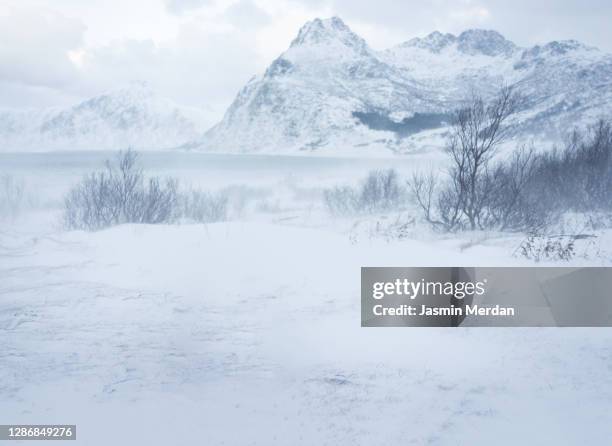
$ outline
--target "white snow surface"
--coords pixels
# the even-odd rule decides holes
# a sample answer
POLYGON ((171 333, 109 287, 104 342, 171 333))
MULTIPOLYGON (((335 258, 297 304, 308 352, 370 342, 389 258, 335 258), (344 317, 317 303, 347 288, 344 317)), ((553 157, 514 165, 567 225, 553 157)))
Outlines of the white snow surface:
MULTIPOLYGON (((222 162, 212 157, 201 165, 194 154, 180 162, 144 158, 159 171, 217 188, 241 185, 257 189, 257 204, 229 222, 201 225, 124 225, 93 233, 63 230, 57 225, 63 191, 91 166, 82 157, 78 163, 53 162, 49 155, 7 162, 13 175, 24 177, 30 194, 40 198, 15 219, 0 221, 0 412, 4 423, 77 423, 77 444, 96 445, 376 445, 399 444, 429 445, 606 444, 612 436, 612 329, 452 329, 360 328, 360 266, 531 265, 527 260, 511 256, 522 236, 498 234, 469 234, 440 238, 417 225, 403 241, 374 237, 359 227, 379 226, 388 216, 333 220, 323 212, 316 187, 357 178, 372 161, 355 164, 328 159, 292 164, 291 158, 235 158, 217 177, 197 166, 222 162)), ((573 264, 611 264, 612 233, 602 233, 599 255, 577 259, 573 264)), ((399 165, 395 160, 381 160, 376 163, 399 165)), ((409 169, 415 159, 397 167, 409 169)))

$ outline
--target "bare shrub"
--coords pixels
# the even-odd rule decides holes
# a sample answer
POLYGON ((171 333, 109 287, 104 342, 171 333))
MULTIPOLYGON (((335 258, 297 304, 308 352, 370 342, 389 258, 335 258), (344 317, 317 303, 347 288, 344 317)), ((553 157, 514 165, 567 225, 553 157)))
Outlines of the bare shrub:
POLYGON ((521 256, 536 262, 545 261, 570 261, 575 255, 575 244, 578 237, 569 235, 549 236, 536 235, 532 234, 525 239, 518 248, 518 252, 521 256))
POLYGON ((7 219, 14 218, 18 215, 22 208, 24 203, 24 194, 25 186, 23 180, 19 180, 8 174, 0 175, 0 219, 7 219))
POLYGON ((271 214, 277 214, 283 212, 283 207, 281 204, 281 200, 277 197, 271 196, 273 197, 267 197, 257 201, 255 204, 255 211, 259 212, 271 214))
POLYGON ((453 231, 467 229, 532 230, 546 223, 548 213, 541 212, 537 198, 528 192, 536 167, 534 149, 517 151, 508 159, 494 164, 493 159, 499 147, 511 134, 506 121, 518 108, 521 98, 509 88, 504 88, 488 103, 478 96, 474 96, 465 107, 455 112, 446 149, 451 161, 451 166, 442 180, 433 174, 414 174, 409 184, 426 220, 436 228, 446 231, 453 231))
MULTIPOLYGON (((416 172, 408 183, 418 204, 423 210, 426 221, 430 223, 434 228, 450 231, 457 230, 460 226, 460 216, 461 202, 453 191, 452 187, 445 186, 441 191, 437 190, 439 179, 433 172, 426 174, 416 172)), ((453 176, 452 181, 456 180, 453 176)))
POLYGON ((140 207, 136 206, 137 212, 133 214, 134 218, 133 222, 155 224, 173 222, 176 218, 178 196, 178 180, 171 178, 161 179, 157 177, 153 177, 148 180, 148 186, 143 189, 139 199, 140 207))
POLYGON ((70 190, 64 201, 64 225, 69 229, 85 229, 92 230, 99 229, 110 226, 118 220, 118 210, 115 206, 115 202, 111 202, 111 191, 110 180, 104 171, 99 173, 93 173, 83 178, 80 184, 70 190))
POLYGON ((466 225, 471 231, 484 225, 484 213, 490 190, 490 182, 489 165, 499 146, 510 134, 505 122, 517 110, 518 102, 518 97, 511 88, 503 88, 494 99, 487 103, 481 96, 474 95, 464 107, 454 112, 449 138, 446 149, 451 159, 452 163, 449 173, 451 180, 446 193, 451 200, 453 207, 457 206, 461 213, 461 220, 452 223, 466 225))
POLYGON ((374 170, 369 173, 361 188, 359 195, 358 204, 359 209, 363 211, 370 212, 383 211, 395 208, 399 205, 402 198, 402 189, 399 183, 396 171, 392 169, 386 170, 374 170))
POLYGON ((416 237, 416 221, 414 217, 406 213, 400 213, 390 216, 383 216, 359 220, 355 222, 349 233, 349 238, 352 242, 356 242, 363 238, 368 239, 382 239, 388 242, 394 242, 399 240, 410 239, 416 237))
POLYGON ((532 184, 532 188, 535 194, 539 193, 543 202, 551 206, 569 211, 590 212, 598 212, 612 210, 612 137, 612 125, 608 122, 600 121, 585 132, 574 131, 562 150, 555 150, 539 155, 536 164, 536 170, 532 184))
POLYGON ((195 189, 192 189, 185 192, 181 193, 180 197, 181 213, 181 217, 194 221, 202 223, 209 223, 227 220, 228 214, 228 206, 229 198, 227 193, 221 192, 216 194, 195 189))
MULTIPOLYGON (((559 221, 563 214, 577 212, 598 215, 600 223, 604 224, 606 219, 602 217, 612 210, 612 125, 604 121, 600 121, 585 131, 574 131, 562 149, 556 149, 536 155, 532 152, 515 152, 512 159, 500 165, 495 174, 495 183, 491 184, 492 196, 507 202, 503 207, 509 212, 501 215, 502 229, 528 228, 538 230, 559 221)), ((496 201, 492 200, 488 206, 495 212, 496 201)))
POLYGON ((337 186, 324 191, 324 203, 331 214, 339 216, 347 216, 356 213, 358 208, 358 195, 355 189, 347 186, 337 186))
POLYGON ((372 170, 358 187, 338 186, 324 191, 324 202, 331 214, 343 216, 364 213, 371 213, 382 212, 399 208, 404 200, 405 194, 404 188, 401 185, 396 171, 392 169, 386 170, 372 170))
POLYGON ((525 231, 534 232, 550 225, 552 220, 559 214, 559 210, 548 205, 539 192, 532 186, 536 177, 537 159, 533 148, 527 149, 523 148, 514 152, 509 159, 497 163, 486 182, 486 186, 489 190, 488 196, 485 203, 482 221, 482 227, 502 230, 525 231))
POLYGON ((118 154, 114 163, 107 161, 105 170, 86 175, 81 182, 71 189, 64 200, 64 225, 70 229, 97 230, 117 224, 128 223, 166 223, 177 219, 178 183, 175 179, 163 179, 156 177, 145 179, 142 170, 137 163, 137 154, 129 150, 118 154))
POLYGON ((609 212, 593 212, 586 215, 587 223, 589 229, 594 230, 606 229, 612 227, 612 214, 609 212))

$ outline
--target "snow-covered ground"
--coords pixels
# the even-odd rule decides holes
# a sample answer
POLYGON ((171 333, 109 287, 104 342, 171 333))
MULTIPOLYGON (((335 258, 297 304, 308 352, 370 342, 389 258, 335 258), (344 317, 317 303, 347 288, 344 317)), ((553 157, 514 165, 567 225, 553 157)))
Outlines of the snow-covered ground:
MULTIPOLYGON (((470 234, 452 238, 436 236, 414 225, 402 240, 392 240, 371 230, 387 225, 391 218, 329 219, 321 205, 320 187, 354 181, 371 167, 396 166, 402 173, 432 160, 409 159, 357 161, 239 157, 229 164, 216 158, 143 159, 153 171, 180 176, 184 180, 211 188, 244 187, 246 205, 230 222, 210 224, 125 225, 93 233, 63 230, 58 224, 61 195, 83 173, 101 160, 72 157, 73 165, 49 154, 46 158, 1 158, 0 172, 24 177, 30 208, 0 224, 0 410, 3 423, 77 423, 78 444, 225 445, 430 445, 607 444, 612 435, 612 329, 456 329, 360 328, 360 266, 528 265, 530 261, 512 256, 522 236, 470 234)), ((609 265, 612 259, 610 234, 602 232, 596 256, 580 257, 575 263, 609 265)))

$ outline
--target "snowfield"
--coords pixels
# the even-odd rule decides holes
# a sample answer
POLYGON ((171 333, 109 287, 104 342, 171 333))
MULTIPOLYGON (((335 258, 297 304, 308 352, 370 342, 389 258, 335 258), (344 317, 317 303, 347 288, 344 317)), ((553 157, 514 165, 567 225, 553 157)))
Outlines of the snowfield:
MULTIPOLYGON (((40 197, 17 217, 0 222, 0 411, 4 423, 77 423, 77 444, 96 445, 389 445, 492 445, 545 444, 569 445, 606 444, 612 436, 612 329, 454 329, 360 328, 360 266, 531 265, 530 261, 512 255, 522 236, 502 234, 470 234, 441 238, 416 225, 399 241, 372 232, 393 219, 388 216, 348 219, 329 219, 313 187, 358 178, 364 167, 386 163, 409 169, 395 160, 342 164, 332 160, 292 164, 288 161, 237 161, 216 177, 189 165, 190 157, 176 163, 158 163, 156 168, 211 187, 254 186, 250 178, 261 178, 259 201, 228 222, 210 224, 124 225, 97 232, 67 231, 58 226, 60 196, 86 166, 68 166, 52 156, 36 160, 41 176, 29 161, 18 169, 16 160, 2 159, 13 174, 28 173, 29 194, 40 197)), ((610 265, 611 233, 601 232, 598 249, 579 256, 572 264, 610 265)), ((154 168, 156 160, 145 158, 154 168)))

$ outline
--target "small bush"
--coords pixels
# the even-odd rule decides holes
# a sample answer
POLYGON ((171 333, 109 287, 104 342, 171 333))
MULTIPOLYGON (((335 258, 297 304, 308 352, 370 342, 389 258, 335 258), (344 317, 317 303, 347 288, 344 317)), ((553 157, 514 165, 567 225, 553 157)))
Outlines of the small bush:
POLYGON ((518 252, 521 256, 536 262, 545 261, 570 261, 575 255, 575 244, 578 237, 569 235, 551 236, 529 235, 521 244, 518 249, 518 252))
POLYGON ((193 189, 180 194, 181 217, 193 221, 203 223, 211 223, 226 220, 228 215, 228 195, 222 192, 215 194, 199 190, 193 189))
POLYGON ((565 213, 577 212, 604 215, 612 209, 612 124, 601 121, 586 132, 575 131, 563 149, 536 154, 534 150, 519 150, 514 152, 510 158, 487 165, 469 186, 474 189, 472 201, 466 200, 463 186, 465 174, 458 168, 451 169, 446 181, 432 175, 415 174, 410 184, 414 195, 424 214, 426 220, 435 227, 447 231, 470 229, 486 229, 537 232, 553 224, 565 213), (477 212, 470 208, 475 207, 477 212))
POLYGON ((534 189, 533 184, 535 177, 538 158, 533 149, 528 150, 522 149, 515 152, 507 159, 496 164, 491 173, 487 173, 485 187, 489 190, 485 195, 484 207, 480 227, 484 229, 494 229, 504 231, 521 231, 534 232, 549 226, 559 213, 558 209, 548 206, 538 190, 534 189))
POLYGON ((354 214, 358 208, 358 193, 353 188, 346 186, 336 186, 335 188, 324 190, 324 203, 331 214, 339 216, 345 216, 354 214))
POLYGON ((387 170, 377 170, 371 171, 358 187, 353 188, 348 186, 338 186, 324 191, 324 202, 328 210, 335 215, 344 216, 365 213, 373 213, 386 211, 399 208, 404 197, 404 190, 400 184, 397 173, 392 169, 387 170))
POLYGON ((10 175, 7 174, 0 176, 0 219, 7 219, 16 217, 22 209, 24 200, 24 182, 16 179, 10 175))
POLYGON ((175 222, 182 219, 204 223, 226 220, 228 212, 228 195, 223 192, 216 194, 194 189, 180 192, 178 182, 175 178, 146 177, 138 164, 137 154, 129 150, 118 154, 114 162, 107 161, 105 170, 86 175, 81 182, 71 189, 64 200, 64 223, 66 228, 71 229, 97 230, 124 223, 162 224, 175 222))
POLYGON ((383 211, 395 208, 399 206, 402 196, 402 189, 399 184, 398 176, 395 170, 390 169, 388 170, 377 170, 370 172, 362 186, 359 196, 359 209, 370 212, 383 211))
POLYGON ((598 212, 612 210, 612 142, 612 125, 608 122, 600 121, 585 132, 574 131, 565 146, 562 150, 556 150, 540 155, 537 160, 532 185, 533 193, 539 195, 543 204, 569 211, 585 212, 590 211, 598 212))
POLYGON ((105 170, 92 173, 84 177, 82 181, 70 190, 64 201, 64 223, 67 228, 74 229, 97 230, 114 225, 125 223, 166 223, 177 219, 178 182, 172 178, 164 179, 156 177, 145 179, 142 169, 137 165, 137 154, 129 150, 119 153, 114 163, 107 161, 105 170))
POLYGON ((385 215, 378 217, 363 219, 356 222, 351 229, 349 234, 349 238, 352 242, 356 242, 360 239, 381 239, 391 243, 400 240, 416 238, 417 234, 416 221, 414 217, 410 215, 401 213, 391 216, 385 215))

